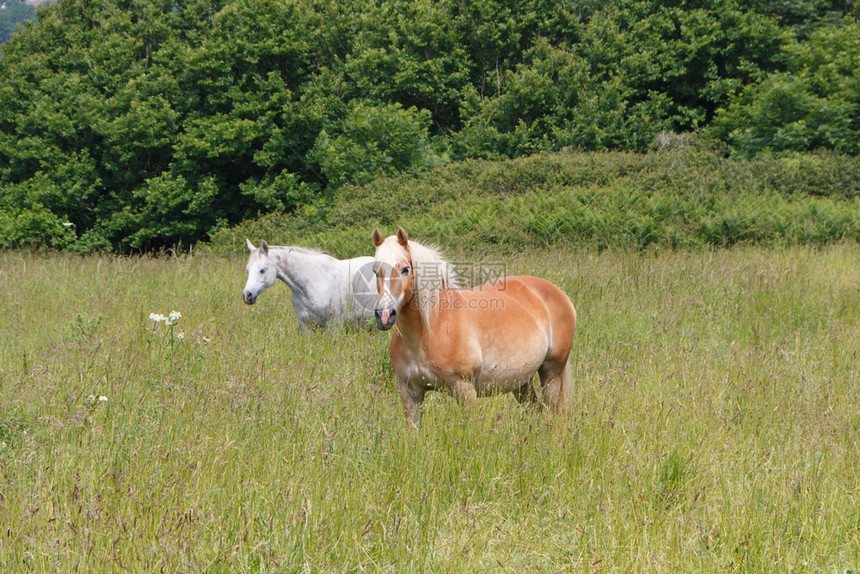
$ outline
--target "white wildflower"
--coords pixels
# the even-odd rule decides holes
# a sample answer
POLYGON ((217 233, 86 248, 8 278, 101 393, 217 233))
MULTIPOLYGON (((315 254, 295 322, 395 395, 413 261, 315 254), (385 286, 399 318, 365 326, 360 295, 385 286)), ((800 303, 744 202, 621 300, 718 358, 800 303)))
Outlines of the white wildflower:
POLYGON ((95 402, 95 400, 96 400, 94 395, 89 395, 86 400, 86 401, 90 403, 95 402))
POLYGON ((172 310, 169 315, 170 320, 175 322, 182 317, 181 313, 177 311, 173 310, 172 310))
POLYGON ((105 396, 99 396, 98 401, 101 402, 107 402, 108 400, 109 399, 105 396))
POLYGON ((149 316, 150 320, 154 321, 155 322, 167 321, 168 320, 165 316, 161 314, 151 313, 149 316))
POLYGON ((184 333, 179 333, 175 334, 176 341, 183 341, 185 337, 184 333))

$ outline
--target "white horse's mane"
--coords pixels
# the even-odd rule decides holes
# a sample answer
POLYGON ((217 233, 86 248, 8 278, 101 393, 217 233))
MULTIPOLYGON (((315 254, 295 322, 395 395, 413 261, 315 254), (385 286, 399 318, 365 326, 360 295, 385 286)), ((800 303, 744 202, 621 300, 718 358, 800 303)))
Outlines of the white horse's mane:
POLYGON ((412 240, 408 240, 408 252, 399 242, 397 236, 389 236, 376 250, 375 259, 383 263, 393 266, 405 259, 409 260, 413 271, 413 287, 418 303, 418 309, 425 327, 430 331, 430 320, 434 312, 438 309, 441 299, 440 292, 459 289, 455 272, 452 264, 446 260, 437 247, 433 246, 426 246, 412 240))
MULTIPOLYGON (((274 246, 270 245, 268 250, 277 250, 282 251, 295 252, 306 255, 329 255, 329 253, 318 249, 293 246, 274 246)), ((256 255, 260 255, 263 253, 260 247, 257 247, 252 254, 256 255)))

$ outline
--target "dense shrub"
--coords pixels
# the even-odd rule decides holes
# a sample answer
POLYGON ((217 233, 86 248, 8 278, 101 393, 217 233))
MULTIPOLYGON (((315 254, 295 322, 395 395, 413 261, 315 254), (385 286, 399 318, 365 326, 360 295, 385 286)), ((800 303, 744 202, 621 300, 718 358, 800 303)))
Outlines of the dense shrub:
POLYGON ((505 250, 522 250, 537 246, 558 245, 617 249, 722 247, 744 242, 769 245, 860 240, 860 205, 855 178, 846 189, 846 180, 860 171, 860 159, 837 154, 801 155, 786 157, 764 155, 755 159, 723 158, 710 152, 687 149, 681 152, 540 154, 518 160, 457 162, 416 176, 382 177, 362 186, 344 187, 326 212, 326 221, 295 215, 285 217, 274 214, 217 232, 209 248, 222 254, 242 252, 244 237, 276 243, 315 245, 342 256, 371 253, 370 234, 375 225, 390 233, 400 224, 424 239, 457 249, 482 251, 488 247, 505 250))

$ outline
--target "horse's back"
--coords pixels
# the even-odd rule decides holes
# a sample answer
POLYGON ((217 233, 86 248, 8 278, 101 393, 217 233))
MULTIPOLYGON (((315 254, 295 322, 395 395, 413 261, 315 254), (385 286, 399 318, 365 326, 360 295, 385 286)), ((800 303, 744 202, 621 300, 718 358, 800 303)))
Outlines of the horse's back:
POLYGON ((575 327, 576 319, 576 311, 570 299, 565 292, 555 285, 544 279, 532 276, 515 276, 508 278, 508 285, 521 285, 526 289, 532 292, 546 304, 551 315, 561 320, 565 320, 571 323, 572 328, 575 327))
POLYGON ((544 279, 532 276, 511 276, 492 280, 476 287, 472 291, 478 293, 484 293, 488 295, 499 293, 525 300, 533 298, 543 304, 551 315, 562 320, 567 320, 575 326, 576 318, 576 311, 570 299, 565 292, 555 285, 544 279))
POLYGON ((575 331, 577 317, 575 308, 567 294, 554 284, 542 278, 531 276, 512 276, 496 281, 494 288, 510 297, 514 297, 524 304, 528 305, 538 314, 545 315, 551 339, 551 348, 554 353, 565 356, 569 354, 575 331))

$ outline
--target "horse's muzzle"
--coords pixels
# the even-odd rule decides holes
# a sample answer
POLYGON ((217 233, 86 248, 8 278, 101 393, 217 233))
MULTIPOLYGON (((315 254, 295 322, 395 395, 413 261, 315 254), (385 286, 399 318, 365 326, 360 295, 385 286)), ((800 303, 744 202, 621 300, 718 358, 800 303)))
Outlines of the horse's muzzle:
POLYGON ((243 293, 243 300, 246 304, 251 305, 255 304, 256 300, 257 297, 252 294, 251 292, 247 291, 243 293))
POLYGON ((396 320, 397 312, 394 308, 389 309, 385 307, 383 310, 375 309, 374 312, 376 319, 378 328, 382 330, 388 330, 393 326, 396 320))

